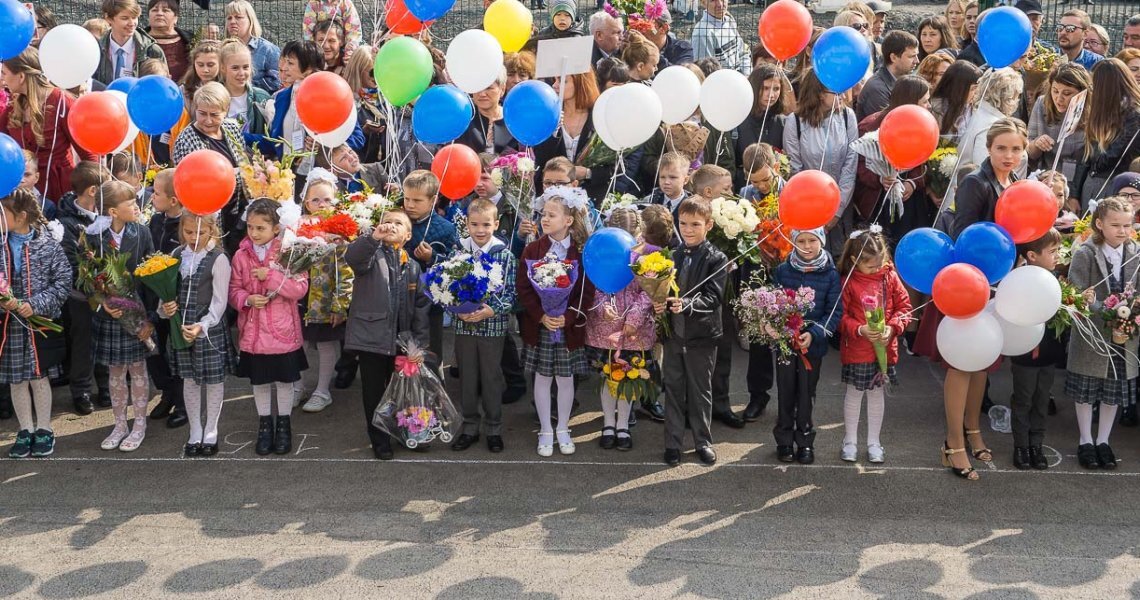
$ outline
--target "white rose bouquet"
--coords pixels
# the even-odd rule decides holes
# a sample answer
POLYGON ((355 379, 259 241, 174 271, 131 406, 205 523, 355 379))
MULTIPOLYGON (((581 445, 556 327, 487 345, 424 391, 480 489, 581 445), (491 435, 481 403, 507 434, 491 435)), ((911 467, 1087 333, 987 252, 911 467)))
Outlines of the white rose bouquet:
POLYGON ((762 222, 752 202, 737 197, 714 198, 710 203, 714 226, 708 237, 709 241, 720 250, 732 261, 741 262, 746 259, 755 262, 759 261, 757 228, 762 222))

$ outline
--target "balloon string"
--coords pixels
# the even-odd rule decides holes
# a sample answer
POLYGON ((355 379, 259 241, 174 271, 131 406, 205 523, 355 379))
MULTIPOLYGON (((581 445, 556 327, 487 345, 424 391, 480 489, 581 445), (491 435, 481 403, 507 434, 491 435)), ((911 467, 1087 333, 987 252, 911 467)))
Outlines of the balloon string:
MULTIPOLYGON (((949 178, 949 184, 941 202, 932 225, 936 225, 943 211, 947 210, 947 206, 953 201, 953 194, 958 185, 958 170, 962 162, 964 154, 958 151, 955 164, 949 178)), ((985 87, 982 87, 976 96, 977 101, 975 102, 980 103, 994 78, 991 77, 985 81, 985 87)), ((963 132, 957 132, 955 137, 959 137, 959 149, 961 145, 961 141, 960 137, 963 132)))
POLYGON ((672 151, 670 144, 671 136, 671 126, 665 124, 664 129, 664 138, 662 151, 658 158, 653 181, 652 186, 657 188, 660 170, 663 160, 665 154, 672 151))
POLYGON ((832 109, 827 121, 827 128, 825 134, 825 142, 821 159, 821 163, 819 169, 822 171, 826 162, 826 157, 829 149, 831 134, 833 127, 834 117, 839 106, 840 102, 838 94, 835 94, 835 99, 832 105, 832 109))
MULTIPOLYGON (((765 106, 757 141, 756 143, 762 143, 768 114, 772 103, 766 103, 765 106)), ((750 185, 752 170, 753 163, 746 164, 746 177, 745 179, 746 185, 750 185)), ((774 171, 778 177, 778 163, 777 165, 773 165, 774 171)), ((781 95, 783 92, 783 82, 781 79, 781 95)), ((743 164, 743 155, 740 158, 743 164)))
MULTIPOLYGON (((871 220, 871 224, 877 222, 882 213, 883 208, 888 204, 885 200, 889 193, 889 187, 883 191, 881 198, 883 200, 878 203, 878 208, 875 214, 871 220)), ((844 279, 840 291, 840 296, 844 292, 855 270, 854 266, 848 273, 844 279)), ((863 243, 857 255, 856 264, 872 237, 868 235, 864 237, 863 243)), ((840 304, 837 302, 833 307, 825 322, 830 322, 840 304)), ((821 327, 829 338, 835 333, 828 330, 825 325, 821 325, 821 327)), ((827 250, 821 249, 822 252, 827 250)))
POLYGON ((769 233, 759 239, 750 247, 736 256, 729 260, 721 267, 695 285, 690 288, 689 291, 678 297, 681 299, 687 298, 691 294, 699 289, 705 283, 709 281, 723 270, 727 269, 736 263, 736 261, 748 255, 753 250, 757 248, 771 236, 775 233, 774 231, 769 233))
POLYGON ((49 197, 49 187, 52 179, 51 174, 51 166, 57 139, 59 128, 59 121, 62 113, 66 110, 65 102, 59 101, 55 113, 55 122, 53 128, 53 133, 52 140, 46 165, 44 187, 43 194, 40 200, 42 213, 49 197))

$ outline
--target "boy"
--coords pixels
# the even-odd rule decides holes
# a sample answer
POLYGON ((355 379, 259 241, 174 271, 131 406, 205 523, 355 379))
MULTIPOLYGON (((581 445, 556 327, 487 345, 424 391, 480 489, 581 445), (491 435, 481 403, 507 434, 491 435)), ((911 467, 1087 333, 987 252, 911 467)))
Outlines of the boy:
POLYGON ((667 152, 661 156, 658 169, 657 187, 647 196, 643 200, 643 204, 650 205, 664 205, 672 214, 677 215, 677 209, 683 200, 691 195, 685 189, 689 179, 689 167, 691 163, 685 156, 677 152, 667 152))
POLYGON ((374 193, 383 194, 387 193, 388 182, 382 163, 362 164, 358 154, 346 143, 332 149, 327 155, 320 151, 315 158, 315 165, 327 169, 336 175, 338 179, 338 189, 349 193, 362 192, 366 184, 374 193))
MULTIPOLYGON (((1013 394, 1011 399, 1012 425, 1014 444, 1013 464, 1018 469, 1048 469, 1048 463, 1042 448, 1045 431, 1046 419, 1054 377, 1054 368, 1064 360, 1067 343, 1067 335, 1060 338, 1048 326, 1039 346, 1032 352, 1012 358, 1013 394)), ((1057 266, 1061 244, 1061 234, 1055 229, 1050 229, 1045 235, 1034 241, 1018 245, 1018 255, 1029 265, 1037 266, 1052 272, 1057 266)))
POLYGON ((694 194, 708 201, 721 197, 727 197, 733 195, 732 174, 726 169, 717 165, 705 164, 698 168, 692 175, 692 187, 694 194))
POLYGON ((668 309, 672 335, 665 340, 662 368, 666 398, 665 444, 664 461, 669 466, 679 465, 686 420, 693 433, 697 456, 706 466, 716 463, 710 428, 712 413, 712 375, 717 353, 717 340, 722 334, 721 306, 725 287, 727 258, 707 241, 707 236, 713 225, 710 206, 704 199, 689 198, 679 206, 680 235, 682 242, 674 251, 674 259, 678 265, 677 281, 681 293, 654 307, 655 312, 660 315, 668 309))
MULTIPOLYGON (((527 51, 533 54, 537 52, 537 48, 539 40, 554 39, 559 39, 586 35, 578 20, 576 1, 572 0, 556 0, 550 6, 551 24, 540 30, 524 45, 523 51, 527 51)), ((533 1, 531 8, 535 8, 533 1)), ((537 8, 545 8, 544 5, 537 8)))
MULTIPOLYGON (((156 319, 156 328, 159 353, 148 357, 147 368, 156 388, 162 391, 162 398, 149 414, 152 419, 167 418, 167 428, 179 428, 188 422, 183 401, 183 381, 175 375, 170 367, 166 344, 170 334, 169 319, 156 319)), ((173 184, 174 169, 169 168, 158 172, 155 176, 150 200, 155 212, 148 225, 156 251, 170 254, 181 244, 179 230, 183 209, 175 194, 173 184)))
POLYGON ((50 221, 56 219, 57 215, 57 207, 56 203, 44 197, 36 187, 38 185, 40 178, 38 167, 38 160, 35 154, 27 150, 24 150, 25 166, 20 184, 18 187, 29 191, 40 201, 41 207, 41 211, 45 219, 50 221))
POLYGON ((102 57, 93 78, 102 83, 107 85, 122 77, 136 77, 142 62, 148 59, 159 59, 165 63, 165 54, 155 40, 137 27, 141 9, 136 0, 104 0, 102 5, 103 19, 110 25, 110 30, 99 42, 102 57))
POLYGON ((140 207, 145 205, 145 188, 143 184, 144 174, 137 158, 129 152, 123 151, 110 156, 108 162, 112 177, 117 180, 122 181, 130 185, 135 191, 140 207))
MULTIPOLYGON (((493 294, 490 300, 473 313, 458 315, 455 324, 455 359, 459 369, 463 430, 451 447, 456 451, 463 451, 479 440, 480 415, 479 411, 481 395, 488 449, 492 452, 501 452, 504 446, 501 435, 502 421, 502 400, 506 387, 501 364, 510 316, 514 309, 515 285, 504 285, 502 291, 493 294)), ((475 199, 468 207, 467 226, 470 237, 463 240, 457 252, 467 252, 474 256, 489 255, 501 267, 504 282, 514 282, 517 260, 503 241, 494 236, 498 215, 495 205, 487 199, 475 199)))
MULTIPOLYGON (((727 0, 708 0, 705 12, 700 21, 694 26, 691 38, 695 59, 714 58, 725 68, 737 70, 746 75, 751 71, 750 54, 747 46, 738 31, 736 20, 727 10, 727 0)), ((691 21, 691 12, 685 16, 691 21)))
POLYGON ((744 199, 752 201, 760 201, 773 192, 779 192, 785 183, 776 170, 776 155, 770 144, 764 143, 756 143, 748 146, 743 152, 743 167, 748 179, 748 184, 741 190, 740 195, 744 199))
MULTIPOLYGON (((434 208, 438 200, 439 180, 432 172, 424 170, 417 170, 410 173, 403 181, 403 210, 411 221, 411 236, 405 245, 405 251, 419 263, 421 271, 425 271, 432 265, 451 253, 460 243, 455 225, 435 212, 434 208)), ((432 304, 430 311, 430 337, 429 348, 437 360, 442 360, 443 308, 432 304)))

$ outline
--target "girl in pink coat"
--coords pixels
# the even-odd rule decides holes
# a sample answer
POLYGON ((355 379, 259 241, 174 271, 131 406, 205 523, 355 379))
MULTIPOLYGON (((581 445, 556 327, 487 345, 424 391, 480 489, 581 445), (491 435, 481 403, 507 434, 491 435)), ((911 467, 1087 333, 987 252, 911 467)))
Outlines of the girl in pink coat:
POLYGON ((243 240, 233 258, 229 292, 229 303, 238 313, 239 348, 240 352, 237 375, 251 379, 259 420, 258 435, 255 450, 258 455, 290 453, 291 449, 291 432, 290 415, 293 404, 293 383, 300 380, 302 371, 308 368, 302 345, 301 319, 296 303, 308 293, 307 272, 290 277, 279 264, 281 242, 278 238, 280 227, 277 202, 262 198, 250 204, 246 215, 247 238, 243 240), (277 415, 275 424, 272 414, 272 386, 277 390, 277 415))

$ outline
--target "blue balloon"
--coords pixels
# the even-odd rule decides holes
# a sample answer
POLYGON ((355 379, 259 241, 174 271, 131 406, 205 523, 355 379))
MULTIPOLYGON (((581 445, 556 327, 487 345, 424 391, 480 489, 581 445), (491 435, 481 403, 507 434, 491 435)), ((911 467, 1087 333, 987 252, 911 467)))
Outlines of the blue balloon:
POLYGON ((630 252, 636 244, 635 239, 625 230, 613 227, 606 227, 599 230, 589 237, 583 249, 583 263, 586 275, 599 291, 609 294, 617 294, 633 281, 634 276, 630 266, 630 252))
POLYGON ((827 89, 837 94, 845 92, 861 81, 871 64, 871 53, 869 41, 855 29, 845 26, 829 28, 819 38, 813 47, 812 56, 812 66, 817 77, 827 89))
POLYGON ((8 196, 20 185, 25 167, 25 159, 22 148, 14 139, 5 134, 0 134, 0 196, 8 196))
POLYGON ((935 277, 945 267, 954 262, 954 244, 948 235, 933 228, 926 227, 913 230, 905 235, 896 246, 894 259, 899 275, 910 287, 925 294, 930 294, 935 277))
POLYGON ((454 5, 456 0, 405 0, 405 5, 409 11, 414 16, 421 21, 430 21, 438 19, 446 14, 454 5))
POLYGON ((127 107, 131 121, 144 133, 151 135, 159 135, 170 131, 181 118, 184 108, 183 96, 177 84, 167 77, 160 75, 149 75, 139 79, 128 94, 127 107))
POLYGON ((138 82, 138 78, 132 77, 122 77, 117 79, 107 86, 107 91, 119 91, 129 95, 130 92, 138 82))
POLYGON ((983 272, 991 285, 996 284, 1010 272, 1014 265, 1017 255, 1016 246, 1011 236, 1005 229, 993 222, 979 222, 965 228, 959 235, 954 245, 954 262, 963 262, 974 266, 983 272))
POLYGON ((17 56, 28 47, 35 34, 36 22, 33 14, 24 4, 15 0, 0 0, 0 60, 7 60, 17 56))
POLYGON ((558 95, 550 85, 540 81, 530 80, 518 84, 508 93, 503 106, 505 124, 512 135, 525 146, 535 146, 550 138, 557 129, 560 118, 558 95))
POLYGON ((987 11, 977 26, 977 42, 980 50, 987 63, 994 68, 1001 68, 1009 66, 1021 58, 1028 50, 1033 39, 1032 26, 1026 14, 1015 8, 1006 6, 987 11))
POLYGON ((421 95, 414 105, 412 118, 413 130, 416 138, 424 143, 439 144, 451 142, 463 134, 470 125, 474 112, 470 97, 453 85, 438 85, 430 88, 421 95))

